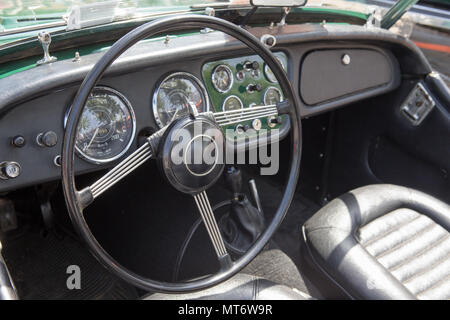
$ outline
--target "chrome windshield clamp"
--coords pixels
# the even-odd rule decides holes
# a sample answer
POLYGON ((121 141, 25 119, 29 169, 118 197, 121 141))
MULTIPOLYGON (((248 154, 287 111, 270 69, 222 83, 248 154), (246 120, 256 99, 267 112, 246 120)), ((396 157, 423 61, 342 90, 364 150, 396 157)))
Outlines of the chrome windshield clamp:
MULTIPOLYGON (((205 10, 205 15, 214 17, 215 15, 215 9, 211 7, 206 7, 205 10)), ((213 32, 214 30, 210 28, 205 28, 200 30, 200 33, 206 34, 207 33, 213 32)))
POLYGON ((364 26, 367 28, 380 28, 381 22, 381 13, 379 9, 378 8, 375 8, 371 9, 369 14, 367 18, 366 24, 364 26))
POLYGON ((55 57, 50 55, 49 51, 49 47, 51 42, 51 36, 48 32, 44 31, 43 31, 38 34, 38 39, 42 46, 44 53, 44 58, 36 62, 38 66, 39 65, 55 62, 58 59, 55 57))
POLYGON ((75 55, 72 61, 75 62, 77 62, 81 60, 81 57, 79 52, 77 51, 76 50, 75 55))

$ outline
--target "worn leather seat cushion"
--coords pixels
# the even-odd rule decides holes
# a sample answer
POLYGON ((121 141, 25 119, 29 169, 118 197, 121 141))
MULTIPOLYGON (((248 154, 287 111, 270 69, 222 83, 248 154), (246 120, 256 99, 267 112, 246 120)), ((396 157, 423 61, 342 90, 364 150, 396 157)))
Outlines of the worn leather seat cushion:
POLYGON ((154 293, 146 296, 144 299, 149 300, 254 300, 302 300, 313 299, 306 291, 306 288, 297 268, 291 259, 279 249, 271 249, 264 251, 260 254, 240 273, 228 280, 211 288, 191 293, 179 294, 172 294, 154 293))
POLYGON ((180 294, 167 294, 157 293, 147 296, 145 300, 308 300, 310 297, 294 289, 257 276, 241 273, 222 283, 211 288, 192 293, 180 294))
POLYGON ((371 185, 354 190, 332 201, 307 221, 303 227, 303 234, 309 253, 316 265, 352 298, 379 299, 450 299, 450 206, 430 196, 418 191, 394 185, 371 185))

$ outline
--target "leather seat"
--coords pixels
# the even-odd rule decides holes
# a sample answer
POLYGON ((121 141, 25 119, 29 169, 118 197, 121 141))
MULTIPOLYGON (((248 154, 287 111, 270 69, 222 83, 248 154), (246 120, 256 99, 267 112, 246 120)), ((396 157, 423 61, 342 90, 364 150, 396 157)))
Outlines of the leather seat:
POLYGON ((195 299, 202 300, 301 300, 312 299, 310 295, 299 290, 307 290, 297 268, 291 259, 279 249, 273 248, 261 253, 240 273, 228 280, 211 288, 192 293, 182 294, 171 294, 153 293, 143 298, 147 300, 191 300, 195 299))
POLYGON ((169 294, 155 293, 143 298, 146 300, 306 300, 312 298, 307 295, 299 291, 284 285, 276 283, 266 279, 257 276, 241 273, 222 283, 211 288, 192 293, 180 294, 169 294))
POLYGON ((349 192, 330 202, 303 225, 303 236, 308 251, 315 265, 342 289, 349 297, 357 299, 450 299, 450 206, 424 193, 403 187, 391 185, 371 185, 349 192))

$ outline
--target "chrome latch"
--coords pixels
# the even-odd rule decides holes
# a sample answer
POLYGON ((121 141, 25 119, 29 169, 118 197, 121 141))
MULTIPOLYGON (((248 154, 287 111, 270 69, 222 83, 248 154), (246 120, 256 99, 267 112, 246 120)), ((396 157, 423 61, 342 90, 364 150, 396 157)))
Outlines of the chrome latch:
POLYGON ((44 52, 44 56, 42 60, 37 61, 37 65, 47 64, 48 63, 54 62, 58 59, 55 57, 50 55, 49 51, 49 47, 51 42, 51 36, 48 32, 44 31, 43 31, 38 34, 38 39, 42 46, 44 52))
POLYGON ((433 108, 435 106, 435 102, 425 88, 421 83, 417 83, 406 99, 401 106, 402 113, 414 126, 418 126, 426 117, 433 108))

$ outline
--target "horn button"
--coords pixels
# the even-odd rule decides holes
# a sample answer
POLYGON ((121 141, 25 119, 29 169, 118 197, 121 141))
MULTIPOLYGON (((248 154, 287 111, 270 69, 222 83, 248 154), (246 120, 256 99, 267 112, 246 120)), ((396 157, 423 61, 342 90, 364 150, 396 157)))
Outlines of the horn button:
POLYGON ((206 116, 200 115, 194 119, 190 116, 175 120, 167 129, 163 137, 160 152, 160 163, 166 177, 170 184, 180 191, 185 193, 194 194, 205 190, 217 181, 221 174, 224 168, 224 136, 220 127, 213 121, 206 116))

